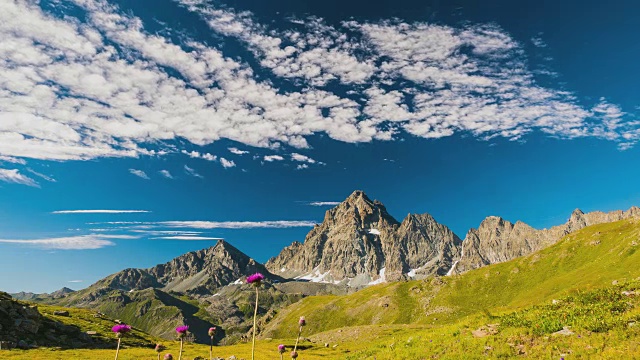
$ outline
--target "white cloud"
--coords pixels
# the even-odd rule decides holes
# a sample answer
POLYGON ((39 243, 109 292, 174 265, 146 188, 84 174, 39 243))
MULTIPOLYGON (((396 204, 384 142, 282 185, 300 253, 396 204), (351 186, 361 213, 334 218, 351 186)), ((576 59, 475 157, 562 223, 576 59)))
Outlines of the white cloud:
POLYGON ((136 233, 140 233, 145 235, 154 236, 197 236, 203 232, 199 231, 187 231, 165 230, 143 230, 133 229, 129 230, 136 233))
POLYGON ((240 150, 234 147, 231 147, 227 149, 233 154, 240 155, 249 154, 249 151, 244 150, 240 150))
POLYGON ((53 178, 44 174, 38 172, 30 168, 26 168, 26 170, 32 174, 37 176, 49 182, 55 182, 57 181, 53 178))
POLYGON ((121 238, 130 238, 132 237, 120 236, 86 235, 82 236, 64 237, 55 238, 33 239, 28 240, 24 239, 0 239, 0 243, 27 245, 43 249, 64 250, 81 250, 98 249, 116 244, 108 239, 121 238))
POLYGON ((313 221, 291 221, 279 220, 277 221, 226 221, 222 222, 210 221, 168 221, 158 222, 154 224, 168 227, 183 228, 206 229, 222 228, 229 229, 265 228, 280 228, 303 227, 312 227, 317 223, 313 221))
POLYGON ((184 165, 184 169, 187 174, 198 178, 205 178, 201 175, 195 170, 186 165, 184 165))
POLYGON ((313 206, 335 206, 340 204, 340 202, 334 201, 316 201, 312 202, 309 202, 308 205, 313 206))
POLYGON ((310 167, 306 164, 300 164, 298 165, 297 165, 296 169, 299 170, 307 169, 310 167))
POLYGON ((52 214, 116 214, 137 213, 150 213, 150 211, 144 210, 60 210, 56 211, 53 211, 52 214))
POLYGON ((223 238, 213 237, 193 236, 167 236, 163 237, 157 237, 152 239, 176 240, 193 241, 214 240, 224 240, 223 238))
POLYGON ((174 178, 172 174, 167 170, 160 170, 159 173, 166 178, 171 179, 173 179, 174 178))
POLYGON ((224 158, 220 158, 220 162, 222 166, 226 169, 227 168, 231 168, 236 166, 235 162, 232 160, 228 160, 224 158))
POLYGON ((0 162, 5 162, 18 164, 25 165, 26 163, 27 162, 23 159, 7 156, 0 155, 0 162))
POLYGON ((148 175, 143 171, 138 169, 129 169, 129 171, 130 173, 143 179, 149 180, 150 179, 148 175))
POLYGON ((192 158, 196 158, 203 159, 209 161, 217 161, 218 157, 215 155, 208 153, 202 153, 195 151, 187 152, 189 151, 183 150, 182 149, 182 153, 187 155, 192 158))
MULTIPOLYGON (((251 146, 273 148, 282 143, 297 148, 309 148, 306 137, 319 133, 343 142, 391 141, 402 131, 425 138, 438 138, 464 132, 482 139, 498 136, 516 140, 535 130, 561 139, 590 136, 634 145, 640 126, 634 123, 634 115, 623 111, 616 125, 593 109, 583 106, 575 94, 536 83, 523 45, 497 25, 475 24, 454 27, 420 22, 381 21, 372 23, 351 21, 332 27, 319 18, 305 19, 304 26, 292 23, 292 29, 273 29, 256 21, 250 13, 223 9, 202 0, 175 0, 204 19, 218 36, 235 38, 247 47, 259 62, 227 58, 218 48, 188 39, 177 45, 170 36, 148 32, 143 21, 101 0, 60 0, 78 5, 86 11, 86 24, 74 13, 60 14, 66 6, 41 8, 38 2, 20 0, 0 2, 0 159, 84 160, 105 157, 135 157, 165 154, 184 140, 200 147, 224 138, 251 146), (271 79, 257 80, 256 71, 270 70, 271 79)), ((189 156, 216 162, 216 155, 187 152, 189 156)), ((180 33, 182 29, 166 29, 166 33, 180 33)))
POLYGON ((264 156, 263 160, 267 162, 282 161, 285 159, 282 156, 278 155, 266 155, 268 156, 264 156))
POLYGON ((81 283, 85 281, 81 280, 70 280, 67 282, 72 283, 81 283))
POLYGON ((547 45, 541 37, 535 37, 531 38, 531 43, 532 41, 533 45, 539 48, 543 48, 547 47, 547 45))
POLYGON ((25 185, 33 187, 40 187, 38 183, 34 180, 20 173, 18 169, 4 169, 0 168, 0 180, 5 182, 25 185))
POLYGON ((293 161, 304 162, 312 164, 316 163, 317 162, 313 159, 307 156, 300 154, 296 153, 292 153, 291 156, 291 158, 293 161))

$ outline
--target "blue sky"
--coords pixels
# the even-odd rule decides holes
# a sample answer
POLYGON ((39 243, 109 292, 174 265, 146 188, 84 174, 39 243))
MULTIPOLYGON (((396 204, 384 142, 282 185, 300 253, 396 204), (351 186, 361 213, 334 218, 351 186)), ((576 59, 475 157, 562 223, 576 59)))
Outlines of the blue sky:
POLYGON ((640 127, 639 43, 635 39, 638 2, 560 1, 556 2, 448 1, 339 2, 159 0, 151 7, 129 0, 44 0, 37 4, 19 0, 0 3, 0 188, 0 262, 8 275, 0 278, 0 290, 47 292, 66 286, 78 289, 125 267, 149 267, 189 251, 211 246, 221 237, 262 263, 293 241, 301 241, 314 223, 321 222, 325 211, 358 188, 382 202, 399 221, 408 213, 429 213, 462 237, 489 214, 543 228, 564 222, 575 207, 585 211, 623 209, 640 204, 640 191, 637 187, 640 127))

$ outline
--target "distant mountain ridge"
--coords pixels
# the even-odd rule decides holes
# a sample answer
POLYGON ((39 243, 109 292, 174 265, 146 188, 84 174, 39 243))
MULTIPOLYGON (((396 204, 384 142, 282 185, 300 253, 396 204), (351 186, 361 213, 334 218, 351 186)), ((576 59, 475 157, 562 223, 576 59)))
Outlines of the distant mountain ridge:
POLYGON ((438 223, 430 214, 410 214, 400 223, 388 214, 383 204, 378 201, 372 201, 361 191, 355 191, 342 203, 326 212, 324 221, 309 232, 303 243, 295 242, 282 250, 280 254, 266 262, 267 269, 284 277, 320 282, 329 282, 358 286, 411 278, 421 278, 431 275, 449 275, 458 274, 487 265, 508 261, 523 256, 552 245, 566 235, 588 226, 640 216, 640 208, 634 206, 626 211, 619 210, 606 213, 598 211, 585 214, 577 208, 566 223, 548 229, 538 230, 520 221, 514 224, 498 216, 488 216, 477 229, 470 229, 462 242, 447 226, 438 223))
POLYGON ((174 291, 194 295, 209 295, 215 293, 216 289, 229 284, 251 273, 260 272, 273 279, 280 278, 273 275, 263 266, 224 240, 219 240, 216 245, 206 249, 190 252, 175 258, 166 263, 157 265, 148 269, 126 269, 101 280, 90 286, 94 288, 101 287, 126 291, 154 288, 166 291, 174 291))

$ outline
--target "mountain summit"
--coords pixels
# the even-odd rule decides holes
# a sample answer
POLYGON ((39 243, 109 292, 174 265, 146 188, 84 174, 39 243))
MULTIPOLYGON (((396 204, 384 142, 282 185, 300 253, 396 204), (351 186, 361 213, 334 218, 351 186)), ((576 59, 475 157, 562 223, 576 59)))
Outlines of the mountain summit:
POLYGON ((333 209, 327 211, 323 222, 312 229, 306 237, 304 243, 295 242, 286 248, 277 256, 269 260, 266 265, 267 269, 282 276, 314 281, 340 283, 356 286, 431 274, 444 274, 451 265, 453 258, 458 256, 459 238, 445 226, 439 224, 429 215, 409 215, 401 224, 389 214, 384 205, 376 200, 372 201, 363 191, 354 191, 349 197, 333 209))
POLYGON ((266 268, 224 240, 219 240, 215 246, 197 251, 190 252, 175 258, 168 262, 148 269, 126 269, 101 280, 91 287, 104 287, 126 291, 135 290, 142 290, 148 288, 157 288, 166 291, 174 291, 197 295, 213 294, 215 289, 231 283, 246 275, 257 272, 270 276, 266 268))

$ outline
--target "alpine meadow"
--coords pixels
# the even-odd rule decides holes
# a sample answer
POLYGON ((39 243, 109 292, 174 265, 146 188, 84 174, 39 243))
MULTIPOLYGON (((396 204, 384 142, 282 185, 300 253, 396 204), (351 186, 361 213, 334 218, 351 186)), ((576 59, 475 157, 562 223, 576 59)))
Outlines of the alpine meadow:
POLYGON ((257 1, 195 0, 0 0, 0 360, 222 360, 633 359, 640 359, 640 151, 640 42, 636 41, 640 1, 540 0, 257 1))

